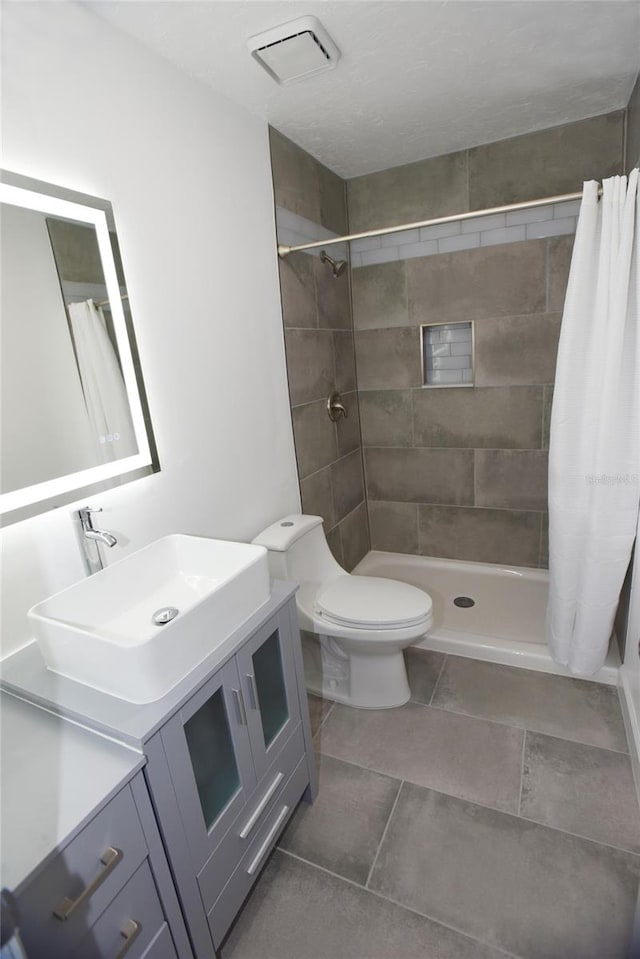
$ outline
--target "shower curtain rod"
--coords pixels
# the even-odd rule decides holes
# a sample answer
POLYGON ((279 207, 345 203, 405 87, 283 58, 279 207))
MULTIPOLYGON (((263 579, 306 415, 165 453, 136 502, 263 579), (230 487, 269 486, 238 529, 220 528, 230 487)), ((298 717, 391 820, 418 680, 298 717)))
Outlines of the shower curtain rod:
MULTIPOLYGON (((403 231, 470 219, 476 217, 510 212, 538 207, 563 202, 582 199, 583 193, 579 191, 535 200, 511 204, 440 217, 383 228, 364 231, 328 239, 292 246, 278 244, 278 255, 283 258, 294 252, 327 247, 336 244, 364 238, 387 235, 403 231)), ((598 191, 598 196, 602 194, 601 186, 598 191)))

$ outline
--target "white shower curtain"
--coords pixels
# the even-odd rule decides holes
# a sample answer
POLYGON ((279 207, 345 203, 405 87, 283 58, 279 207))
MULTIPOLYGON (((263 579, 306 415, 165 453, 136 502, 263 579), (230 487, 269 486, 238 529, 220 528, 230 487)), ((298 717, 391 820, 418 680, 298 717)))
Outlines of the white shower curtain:
POLYGON ((613 177, 603 182, 603 197, 598 203, 598 183, 585 183, 561 328, 551 424, 549 466, 549 552, 550 586, 546 633, 554 659, 577 674, 590 675, 597 671, 605 660, 619 596, 635 536, 640 494, 640 279, 638 169, 627 177, 613 177))
POLYGON ((102 309, 96 306, 91 299, 85 302, 69 304, 69 312, 79 371, 91 430, 100 462, 108 462, 136 454, 138 449, 123 378, 112 342, 108 334, 102 309))

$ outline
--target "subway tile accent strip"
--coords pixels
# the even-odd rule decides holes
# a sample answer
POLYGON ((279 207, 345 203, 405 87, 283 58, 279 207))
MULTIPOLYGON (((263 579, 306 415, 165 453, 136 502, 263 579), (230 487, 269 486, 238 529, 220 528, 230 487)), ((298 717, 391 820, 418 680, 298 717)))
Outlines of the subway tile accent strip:
POLYGON ((406 230, 380 237, 372 237, 351 242, 351 267, 355 268, 397 260, 403 260, 487 246, 575 233, 580 201, 569 201, 541 207, 503 214, 484 215, 461 221, 413 230, 406 230))

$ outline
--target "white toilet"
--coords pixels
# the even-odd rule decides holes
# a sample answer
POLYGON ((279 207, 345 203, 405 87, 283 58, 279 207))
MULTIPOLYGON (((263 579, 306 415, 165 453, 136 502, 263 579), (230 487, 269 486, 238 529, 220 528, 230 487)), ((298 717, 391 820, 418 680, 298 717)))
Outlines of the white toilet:
POLYGON ((414 586, 393 580, 348 574, 335 560, 325 539, 322 517, 292 514, 265 529, 252 542, 268 549, 271 576, 278 579, 298 581, 300 587, 296 595, 300 629, 316 635, 318 641, 303 636, 303 651, 305 655, 305 675, 308 688, 326 698, 360 708, 389 708, 402 705, 409 700, 410 694, 402 650, 430 630, 433 621, 431 597, 414 586))

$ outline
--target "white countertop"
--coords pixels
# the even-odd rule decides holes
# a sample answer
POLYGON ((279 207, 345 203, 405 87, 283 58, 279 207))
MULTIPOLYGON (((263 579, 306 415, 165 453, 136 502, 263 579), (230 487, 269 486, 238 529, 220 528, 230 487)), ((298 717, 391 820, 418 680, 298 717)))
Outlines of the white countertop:
POLYGON ((145 763, 141 753, 111 741, 58 716, 4 693, 0 696, 1 743, 0 818, 0 884, 16 892, 22 883, 80 830, 135 774, 145 763))

